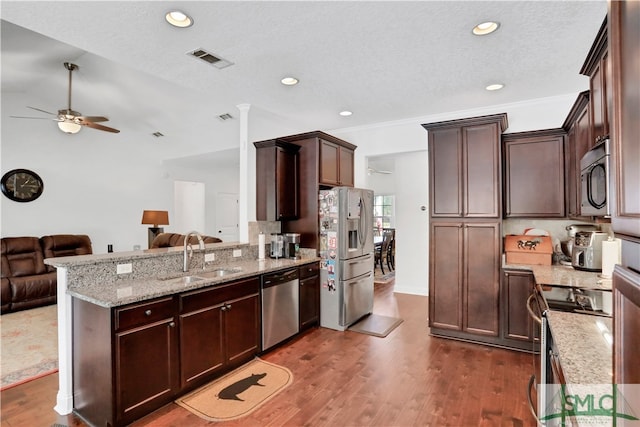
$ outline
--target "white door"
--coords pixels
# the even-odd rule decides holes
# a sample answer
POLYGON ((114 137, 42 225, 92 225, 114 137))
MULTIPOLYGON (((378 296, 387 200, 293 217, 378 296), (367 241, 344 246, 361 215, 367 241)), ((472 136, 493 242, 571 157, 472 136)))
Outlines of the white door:
POLYGON ((238 194, 230 193, 218 193, 216 196, 216 202, 215 206, 216 214, 216 234, 213 236, 219 238, 224 242, 236 242, 239 238, 239 231, 238 224, 239 220, 238 201, 238 194))

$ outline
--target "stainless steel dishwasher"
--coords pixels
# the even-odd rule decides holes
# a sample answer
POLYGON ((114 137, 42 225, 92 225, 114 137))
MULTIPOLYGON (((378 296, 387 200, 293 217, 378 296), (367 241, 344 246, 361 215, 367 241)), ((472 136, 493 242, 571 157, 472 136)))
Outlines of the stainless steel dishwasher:
POLYGON ((262 275, 262 350, 268 349, 283 341, 299 332, 299 282, 297 269, 287 270, 288 271, 262 275))

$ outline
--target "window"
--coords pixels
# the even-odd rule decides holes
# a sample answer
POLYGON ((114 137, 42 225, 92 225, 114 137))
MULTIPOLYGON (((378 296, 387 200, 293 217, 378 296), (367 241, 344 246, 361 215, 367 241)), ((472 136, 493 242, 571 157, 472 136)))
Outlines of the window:
POLYGON ((375 230, 378 230, 380 236, 383 228, 395 228, 395 195, 374 195, 374 216, 373 225, 375 230))

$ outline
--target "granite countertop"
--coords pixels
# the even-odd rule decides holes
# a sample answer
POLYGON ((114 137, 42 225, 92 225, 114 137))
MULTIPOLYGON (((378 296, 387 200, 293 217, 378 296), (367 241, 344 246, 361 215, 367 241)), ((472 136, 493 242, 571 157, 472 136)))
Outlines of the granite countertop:
POLYGON ((67 294, 103 307, 114 307, 197 289, 220 284, 244 278, 300 266, 319 261, 319 257, 310 257, 297 260, 281 258, 277 259, 268 258, 263 260, 243 260, 228 263, 223 266, 210 267, 205 270, 192 269, 186 273, 179 273, 153 278, 137 280, 124 280, 113 283, 96 283, 89 286, 74 287, 70 286, 67 290, 67 294), (183 282, 183 276, 195 276, 204 275, 220 268, 225 269, 236 269, 240 270, 220 277, 204 277, 200 280, 188 283, 183 282))
POLYGON ((533 272, 537 284, 561 287, 570 287, 583 289, 612 290, 612 280, 600 277, 600 273, 577 270, 570 266, 556 264, 552 265, 534 265, 512 264, 507 264, 503 262, 503 268, 521 270, 525 270, 533 272))
POLYGON ((612 334, 612 318, 549 310, 547 314, 552 335, 558 350, 561 367, 567 384, 612 384, 612 347, 605 339, 602 331, 598 326, 598 322, 612 334))

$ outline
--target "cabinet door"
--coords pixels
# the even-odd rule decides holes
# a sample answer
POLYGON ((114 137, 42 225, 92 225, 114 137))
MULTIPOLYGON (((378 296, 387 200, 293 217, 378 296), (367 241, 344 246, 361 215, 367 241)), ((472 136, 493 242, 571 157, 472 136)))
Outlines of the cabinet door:
POLYGON ((223 308, 224 312, 224 322, 226 358, 230 366, 237 366, 252 359, 258 352, 260 339, 260 305, 259 294, 255 293, 250 295, 227 302, 223 308))
POLYGON ((354 186, 354 170, 353 166, 354 160, 354 151, 345 147, 340 147, 339 154, 339 181, 341 186, 354 186))
POLYGON ((222 325, 222 303, 180 315, 180 358, 181 362, 180 375, 181 387, 186 388, 193 384, 202 382, 204 377, 209 377, 223 367, 225 361, 222 325))
POLYGON ((565 216, 564 143, 564 135, 551 135, 547 136, 529 136, 505 138, 504 146, 505 160, 505 217, 537 217, 544 218, 565 216))
POLYGON ((291 219, 296 219, 298 216, 298 153, 290 151, 281 147, 276 147, 276 220, 291 219))
POLYGON ((486 217, 497 218, 501 217, 500 206, 501 195, 500 174, 500 137, 497 123, 491 123, 482 125, 463 127, 463 158, 462 169, 464 186, 463 193, 463 217, 486 217))
MULTIPOLYGON (((527 271, 505 270, 503 276, 502 288, 503 304, 503 332, 502 337, 506 339, 521 341, 529 343, 533 343, 533 332, 535 329, 531 318, 526 307, 527 300, 532 293, 534 288, 534 278, 532 273, 527 271)), ((530 349, 531 345, 526 348, 530 349)))
POLYGON ((602 58, 594 69, 590 79, 590 87, 591 95, 590 100, 592 111, 592 130, 594 139, 591 142, 590 147, 594 145, 596 139, 604 136, 609 135, 609 131, 607 97, 607 67, 608 55, 605 50, 602 58))
POLYGON ((463 258, 463 232, 462 223, 432 222, 431 227, 430 245, 429 300, 429 327, 453 330, 462 330, 462 314, 461 309, 463 276, 462 272, 464 263, 463 258))
POLYGON ((567 189, 568 187, 568 216, 572 217, 580 215, 581 188, 580 182, 580 161, 589 149, 591 144, 590 129, 589 104, 586 104, 573 125, 568 136, 569 168, 567 189))
POLYGON ((499 277, 501 253, 500 246, 501 236, 499 223, 465 223, 464 228, 464 258, 465 262, 463 276, 464 289, 463 302, 463 330, 470 333, 491 336, 498 336, 499 328, 499 277))
POLYGON ((431 217, 462 217, 462 133, 459 127, 452 128, 430 129, 428 138, 429 142, 430 193, 431 217))
POLYGON ((614 342, 613 355, 614 383, 619 385, 632 384, 640 384, 640 364, 638 364, 638 345, 640 341, 640 274, 618 265, 614 268, 613 277, 613 320, 614 342))
POLYGON ((320 148, 319 146, 320 157, 319 162, 320 174, 319 178, 320 184, 336 186, 340 185, 339 174, 339 165, 340 147, 336 144, 324 140, 320 140, 320 148))
POLYGON ((320 284, 319 276, 317 275, 300 279, 299 284, 299 308, 299 322, 300 330, 307 328, 319 322, 319 306, 320 284))
POLYGON ((177 335, 173 317, 162 320, 115 334, 115 362, 116 416, 118 425, 127 424, 144 415, 171 401, 177 386, 178 359, 177 354, 177 335))

